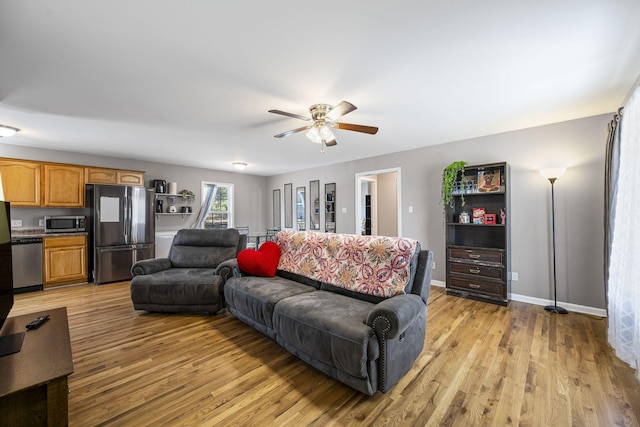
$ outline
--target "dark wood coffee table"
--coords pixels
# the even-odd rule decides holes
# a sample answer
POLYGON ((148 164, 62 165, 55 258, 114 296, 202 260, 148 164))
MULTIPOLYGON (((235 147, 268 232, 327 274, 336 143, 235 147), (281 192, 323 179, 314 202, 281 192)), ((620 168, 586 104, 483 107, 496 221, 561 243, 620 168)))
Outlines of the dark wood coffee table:
POLYGON ((57 308, 29 314, 8 318, 2 329, 3 335, 26 331, 26 325, 37 317, 47 314, 51 317, 36 330, 27 331, 20 352, 0 357, 0 420, 3 425, 18 426, 26 425, 31 426, 45 425, 52 426, 68 426, 68 377, 73 371, 73 365, 66 308, 57 308))

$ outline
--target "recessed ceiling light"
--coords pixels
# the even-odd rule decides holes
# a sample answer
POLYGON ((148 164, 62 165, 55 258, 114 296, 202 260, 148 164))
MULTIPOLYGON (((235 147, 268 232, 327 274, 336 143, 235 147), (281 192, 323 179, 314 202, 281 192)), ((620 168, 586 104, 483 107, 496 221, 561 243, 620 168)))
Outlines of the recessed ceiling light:
POLYGON ((0 137, 8 137, 12 136, 19 131, 20 131, 20 129, 13 127, 4 125, 0 125, 0 137))
POLYGON ((240 170, 244 170, 247 166, 247 163, 239 162, 234 162, 233 165, 236 169, 240 170))

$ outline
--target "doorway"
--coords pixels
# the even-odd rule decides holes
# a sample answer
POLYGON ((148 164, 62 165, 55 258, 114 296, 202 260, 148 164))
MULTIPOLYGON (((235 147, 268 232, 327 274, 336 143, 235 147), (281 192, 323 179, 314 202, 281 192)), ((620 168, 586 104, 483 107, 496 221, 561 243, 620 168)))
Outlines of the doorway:
POLYGON ((355 234, 362 235, 381 235, 393 237, 400 237, 402 233, 401 222, 401 168, 392 168, 381 170, 362 172, 355 175, 356 180, 355 221, 355 234))

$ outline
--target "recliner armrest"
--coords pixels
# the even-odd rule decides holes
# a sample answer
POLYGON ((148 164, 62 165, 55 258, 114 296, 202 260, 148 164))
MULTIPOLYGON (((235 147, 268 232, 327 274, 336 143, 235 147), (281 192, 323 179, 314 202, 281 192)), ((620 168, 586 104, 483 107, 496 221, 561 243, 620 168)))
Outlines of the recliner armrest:
POLYGON ((392 339, 398 335, 403 333, 419 314, 421 311, 426 310, 426 306, 419 295, 411 294, 403 294, 382 301, 374 306, 369 313, 367 317, 366 324, 374 329, 375 333, 379 338, 392 339))
POLYGON ((226 260, 221 263, 217 266, 215 274, 219 275, 223 278, 223 282, 225 282, 231 277, 237 277, 241 276, 236 257, 231 259, 226 260))
POLYGON ((148 259, 137 261, 131 268, 131 272, 132 276, 145 275, 154 273, 172 268, 171 261, 167 258, 156 258, 154 259, 148 259))

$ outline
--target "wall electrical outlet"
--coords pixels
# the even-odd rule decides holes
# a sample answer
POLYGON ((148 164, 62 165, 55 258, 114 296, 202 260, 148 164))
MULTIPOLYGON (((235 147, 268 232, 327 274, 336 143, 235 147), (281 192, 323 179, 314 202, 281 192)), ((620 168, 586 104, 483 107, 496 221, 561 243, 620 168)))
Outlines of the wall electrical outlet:
POLYGON ((22 220, 11 220, 11 227, 22 227, 22 220))
POLYGON ((511 272, 511 277, 512 281, 516 281, 520 280, 518 278, 518 273, 516 272, 511 272))
POLYGON ((409 206, 408 209, 408 213, 413 213, 413 206, 409 206))
POLYGON ((45 220, 43 219, 39 219, 39 227, 45 227, 45 220))

